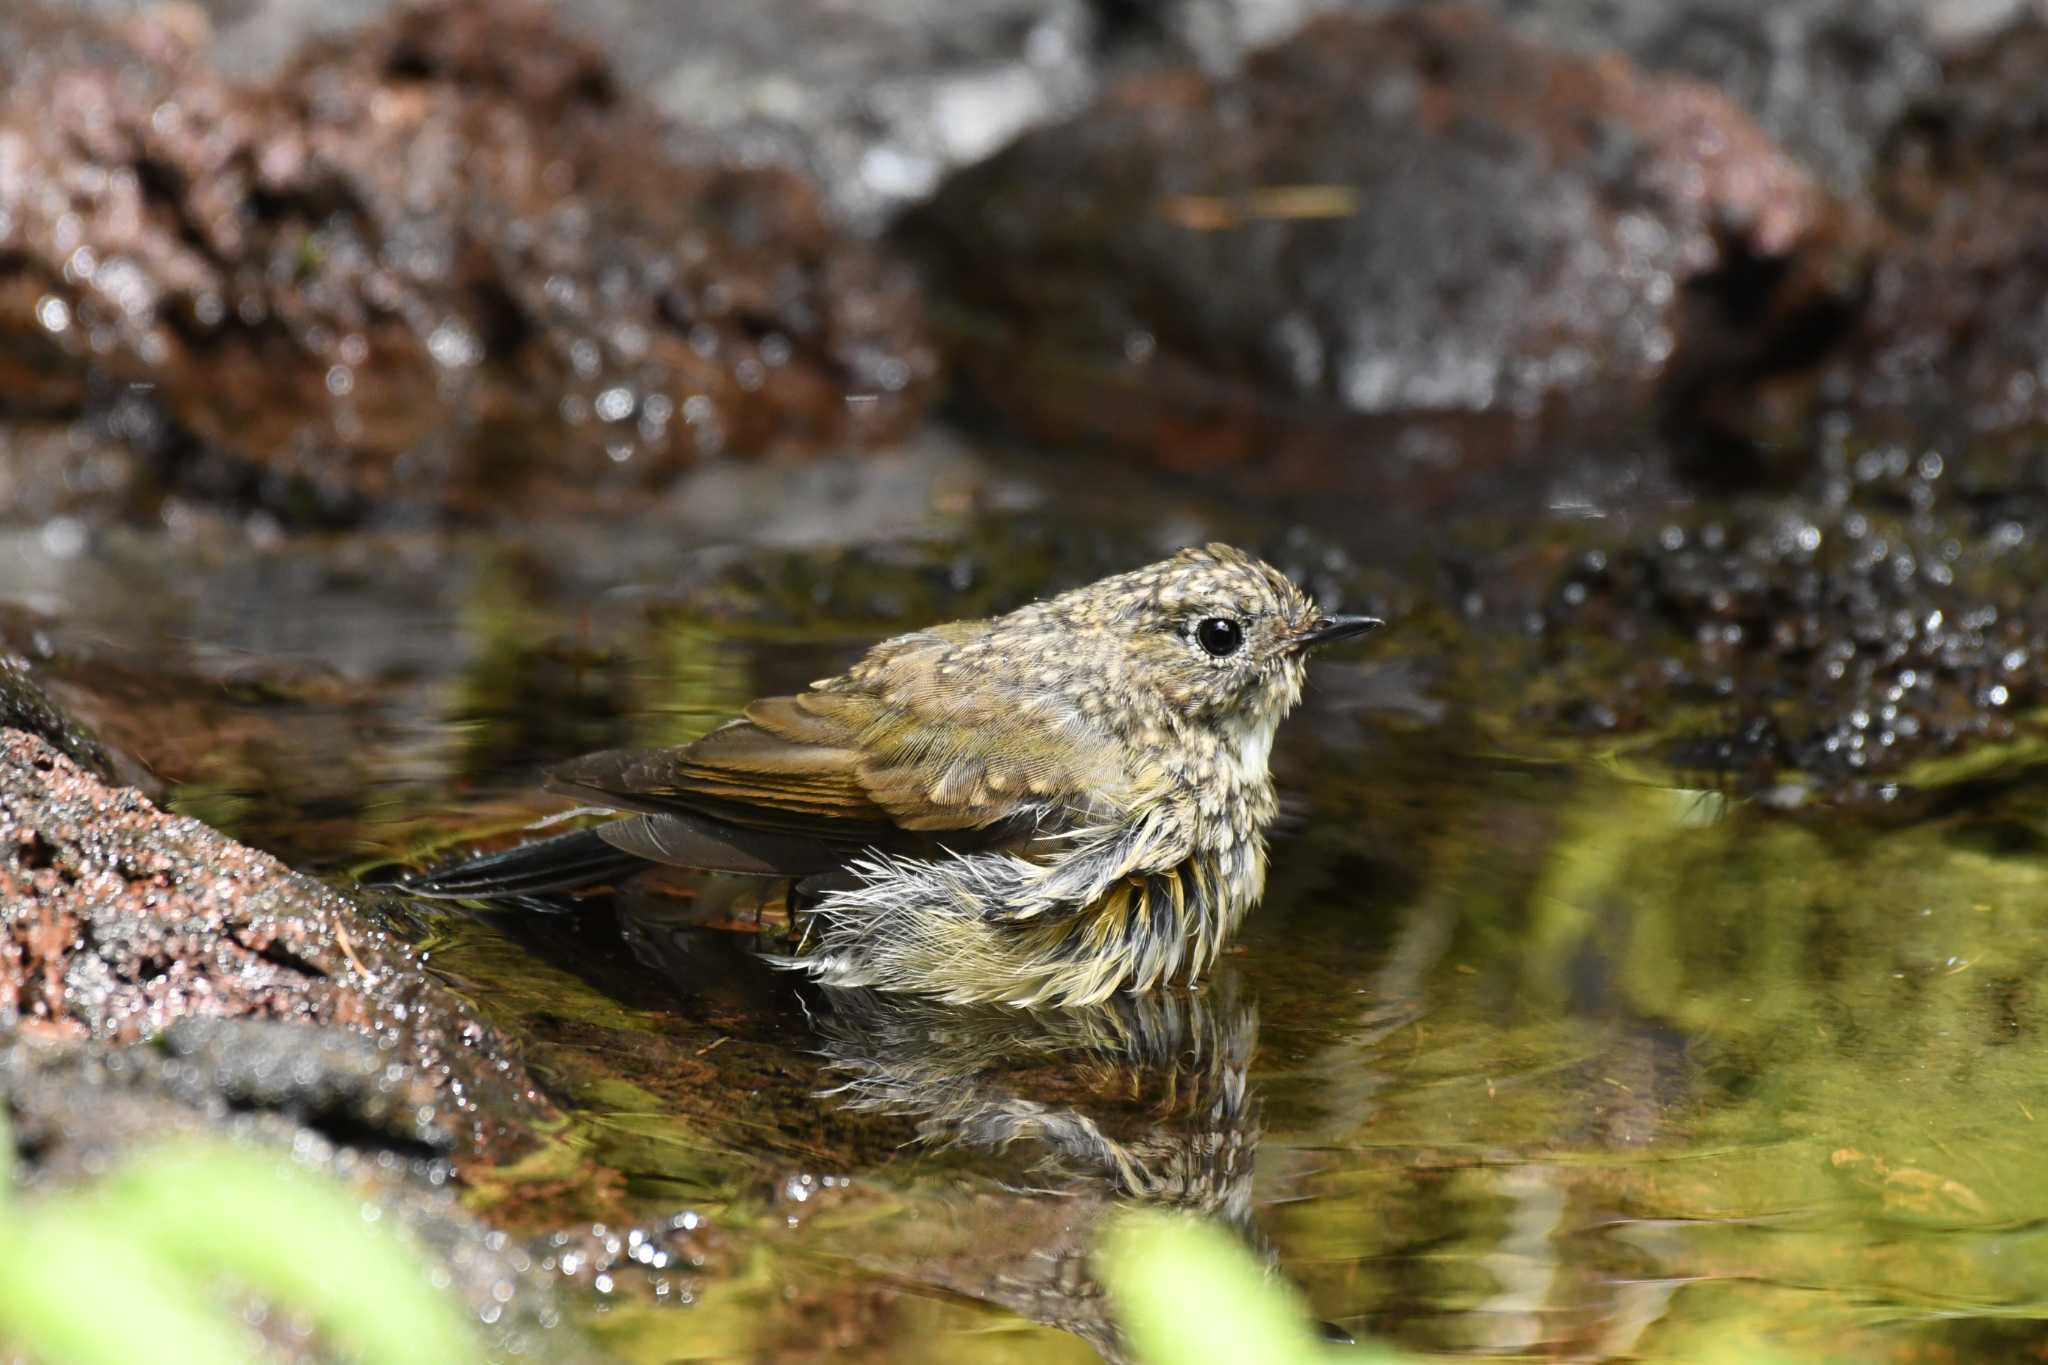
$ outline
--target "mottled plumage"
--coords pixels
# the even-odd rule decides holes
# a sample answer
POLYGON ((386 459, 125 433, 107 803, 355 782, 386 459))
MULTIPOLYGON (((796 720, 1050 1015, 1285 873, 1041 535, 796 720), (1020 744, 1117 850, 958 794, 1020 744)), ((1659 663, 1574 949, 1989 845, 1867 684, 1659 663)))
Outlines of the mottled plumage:
POLYGON ((797 954, 777 960, 829 983, 1014 1004, 1082 1004, 1203 975, 1264 888, 1266 830, 1276 811, 1267 761, 1276 725, 1300 699, 1307 647, 1376 627, 1369 618, 1328 618, 1277 570, 1228 546, 1210 544, 988 620, 940 625, 881 642, 851 669, 799 695, 755 701, 739 719, 680 749, 597 754, 554 770, 552 786, 636 816, 412 880, 419 894, 470 896, 551 891, 613 878, 640 861, 805 878, 817 896, 797 954))

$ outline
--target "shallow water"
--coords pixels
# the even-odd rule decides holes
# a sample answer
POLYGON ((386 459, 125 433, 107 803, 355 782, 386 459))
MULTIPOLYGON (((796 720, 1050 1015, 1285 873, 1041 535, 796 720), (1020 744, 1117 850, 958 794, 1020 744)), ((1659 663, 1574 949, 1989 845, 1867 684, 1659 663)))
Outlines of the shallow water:
MULTIPOLYGON (((1988 761, 1967 798, 1892 819, 1815 807, 1789 812, 1695 785, 1627 750, 1528 728, 1500 621, 1460 620, 1414 544, 1341 516, 1277 543, 1322 590, 1394 616, 1402 628, 1320 664, 1274 756, 1287 807, 1266 902, 1205 991, 1067 1016, 952 1011, 796 989, 746 955, 758 897, 745 885, 688 881, 560 918, 405 909, 435 968, 508 1030, 563 1103, 566 1123, 516 1167, 467 1171, 474 1205, 525 1234, 680 1216, 665 1265, 589 1274, 566 1237, 557 1252, 601 1339, 624 1359, 1084 1360, 1110 1338, 1086 1258, 1099 1218, 1123 1198, 1195 1207, 1231 1224, 1305 1291, 1318 1316, 1354 1334, 1463 1358, 1743 1359, 1765 1344, 1807 1360, 2013 1358, 2047 1343, 2048 1029, 2038 986, 2048 952, 2048 805, 2018 743, 1988 761)), ((998 608, 1212 533, 1257 537, 1255 516, 1168 486, 1146 490, 1141 530, 1110 485, 1064 496, 928 451, 872 470, 704 484, 688 510, 621 524, 257 544, 238 534, 0 536, 10 600, 35 610, 64 695, 149 764, 165 801, 337 879, 520 827, 557 809, 532 783, 542 764, 607 744, 684 741, 755 695, 798 688, 897 628, 998 608)), ((1575 543, 1570 521, 1531 519, 1528 545, 1575 543)))

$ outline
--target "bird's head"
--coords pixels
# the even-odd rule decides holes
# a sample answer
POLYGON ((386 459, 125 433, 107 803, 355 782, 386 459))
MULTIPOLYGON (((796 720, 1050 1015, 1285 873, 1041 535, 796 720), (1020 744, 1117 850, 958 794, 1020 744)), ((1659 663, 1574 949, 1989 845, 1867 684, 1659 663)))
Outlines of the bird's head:
POLYGON ((1049 604, 1074 630, 1105 635, 1116 663, 1108 683, 1157 700, 1181 723, 1238 732, 1263 732, 1265 736, 1300 699, 1307 654, 1316 646, 1362 636, 1383 624, 1372 617, 1328 615, 1277 569, 1226 544, 1185 549, 1169 559, 1074 590, 1049 604))

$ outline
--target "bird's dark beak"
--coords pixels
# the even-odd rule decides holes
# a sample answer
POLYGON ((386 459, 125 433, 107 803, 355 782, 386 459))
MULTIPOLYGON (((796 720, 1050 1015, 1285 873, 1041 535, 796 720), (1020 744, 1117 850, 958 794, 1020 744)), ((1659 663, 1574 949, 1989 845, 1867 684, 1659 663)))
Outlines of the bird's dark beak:
POLYGON ((1382 619, 1367 616, 1352 615, 1348 616, 1325 616, 1316 620, 1309 630, 1297 637, 1297 645, 1306 648, 1358 638, 1380 628, 1386 623, 1382 619))

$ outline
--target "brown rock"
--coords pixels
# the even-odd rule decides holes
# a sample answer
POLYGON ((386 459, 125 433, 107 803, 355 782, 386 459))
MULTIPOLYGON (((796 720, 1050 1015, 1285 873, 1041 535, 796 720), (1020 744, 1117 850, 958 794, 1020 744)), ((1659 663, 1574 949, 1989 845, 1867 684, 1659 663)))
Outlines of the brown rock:
POLYGON ((1033 134, 950 184, 902 237, 928 264, 973 394, 1007 422, 1036 435, 1101 439, 1175 467, 1257 466, 1269 481, 1374 487, 1515 454, 1546 428, 1691 423, 1693 402, 1719 375, 1753 373, 1849 287, 1835 254, 1842 229, 1832 201, 1731 102, 1689 79, 1644 74, 1619 57, 1568 55, 1514 36, 1480 14, 1432 7, 1375 21, 1333 15, 1252 59, 1241 78, 1218 82, 1191 74, 1130 81, 1082 118, 1033 134), (1381 440, 1434 427, 1432 440, 1381 440))
POLYGON ((708 452, 768 453, 887 438, 917 420, 934 374, 914 292, 881 259, 828 227, 811 186, 789 173, 687 162, 668 151, 672 130, 615 87, 595 50, 562 35, 538 5, 451 0, 408 7, 387 22, 303 57, 263 90, 226 86, 165 29, 144 24, 121 35, 60 24, 29 9, 0 18, 6 85, 0 96, 0 410, 71 417, 143 393, 152 421, 133 422, 157 471, 187 477, 197 465, 234 492, 257 487, 288 507, 328 511, 393 497, 482 505, 510 497, 645 488, 708 452))
POLYGON ((414 954, 359 903, 187 818, 165 815, 135 791, 108 787, 35 735, 0 729, 0 1022, 37 1033, 124 1043, 160 1034, 180 1020, 213 1018, 289 1020, 371 1038, 393 1063, 393 1086, 425 1089, 450 1140, 473 1151, 549 1110, 507 1043, 449 992, 426 976, 414 954))

